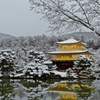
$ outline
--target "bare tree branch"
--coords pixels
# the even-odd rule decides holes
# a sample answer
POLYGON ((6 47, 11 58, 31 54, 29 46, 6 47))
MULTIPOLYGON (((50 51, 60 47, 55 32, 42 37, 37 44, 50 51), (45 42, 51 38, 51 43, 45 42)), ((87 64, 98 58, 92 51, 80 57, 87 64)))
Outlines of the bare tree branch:
POLYGON ((100 4, 99 0, 29 0, 32 6, 32 9, 36 9, 34 10, 42 14, 43 14, 43 18, 44 18, 51 24, 50 28, 53 28, 50 30, 60 32, 65 32, 65 30, 68 30, 72 28, 72 29, 76 27, 81 28, 83 26, 87 28, 88 29, 89 29, 94 32, 99 36, 100 36, 100 24, 99 26, 100 20, 100 4))

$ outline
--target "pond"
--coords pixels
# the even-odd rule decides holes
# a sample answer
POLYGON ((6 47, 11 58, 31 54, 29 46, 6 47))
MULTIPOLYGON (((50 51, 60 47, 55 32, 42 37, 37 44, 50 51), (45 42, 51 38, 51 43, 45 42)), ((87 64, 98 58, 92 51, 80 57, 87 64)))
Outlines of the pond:
POLYGON ((100 80, 80 80, 80 82, 76 80, 48 80, 44 81, 36 80, 38 81, 30 80, 17 80, 7 79, 3 79, 1 80, 0 81, 0 100, 100 100, 99 97, 100 99, 100 80), (67 99, 68 95, 70 96, 74 95, 76 97, 73 99, 67 99), (88 86, 92 88, 88 88, 88 92, 85 88, 85 86, 88 86), (68 91, 64 89, 63 87, 67 87, 68 89, 68 91), (52 89, 56 87, 56 86, 58 86, 58 88, 56 89, 52 89), (81 85, 80 87, 80 83, 81 81, 81 85), (62 98, 65 97, 66 99, 62 98), (66 96, 67 94, 67 98, 66 96), (58 85, 59 84, 61 85, 58 85), (82 86, 84 87, 81 87, 82 86))

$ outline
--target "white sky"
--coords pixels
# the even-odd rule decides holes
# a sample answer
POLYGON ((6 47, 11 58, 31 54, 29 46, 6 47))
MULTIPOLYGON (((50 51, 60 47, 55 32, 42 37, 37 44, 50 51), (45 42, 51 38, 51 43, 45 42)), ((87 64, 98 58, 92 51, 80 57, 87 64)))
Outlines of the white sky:
POLYGON ((48 27, 48 23, 42 20, 39 19, 41 19, 41 15, 37 14, 32 11, 30 11, 30 6, 31 6, 29 2, 29 0, 0 0, 0 33, 11 34, 9 35, 18 36, 30 36, 28 35, 32 36, 45 34, 49 34, 47 33, 48 27))

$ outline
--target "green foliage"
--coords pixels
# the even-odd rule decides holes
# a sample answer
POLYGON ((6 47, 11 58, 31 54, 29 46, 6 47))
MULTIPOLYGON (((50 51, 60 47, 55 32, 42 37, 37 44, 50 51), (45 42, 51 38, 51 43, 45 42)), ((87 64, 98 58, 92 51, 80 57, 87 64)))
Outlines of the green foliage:
POLYGON ((37 87, 40 83, 39 82, 33 83, 34 82, 29 82, 26 80, 21 80, 21 82, 23 85, 24 86, 28 88, 33 87, 37 87))
POLYGON ((2 100, 7 100, 5 99, 10 100, 9 98, 10 98, 9 94, 10 96, 12 94, 14 89, 11 82, 9 81, 11 80, 5 80, 3 79, 0 83, 0 97, 2 97, 2 100))

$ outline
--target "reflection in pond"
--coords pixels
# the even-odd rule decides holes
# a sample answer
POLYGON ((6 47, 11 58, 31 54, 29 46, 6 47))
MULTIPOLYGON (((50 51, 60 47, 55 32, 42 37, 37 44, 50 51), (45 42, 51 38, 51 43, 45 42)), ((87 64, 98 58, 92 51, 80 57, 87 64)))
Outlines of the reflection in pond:
POLYGON ((82 80, 82 83, 78 82, 77 80, 69 81, 71 82, 65 81, 58 81, 57 83, 57 80, 40 81, 35 82, 34 80, 10 80, 4 79, 6 80, 0 80, 0 100, 99 100, 100 96, 100 81, 98 80, 82 80))
POLYGON ((96 89, 92 92, 90 98, 89 96, 88 100, 100 100, 100 80, 95 80, 93 83, 93 85, 96 89))
POLYGON ((55 92, 55 91, 59 93, 60 95, 60 99, 58 100, 79 100, 77 99, 82 100, 84 97, 84 100, 86 99, 87 100, 93 90, 94 90, 96 89, 91 86, 84 84, 86 83, 80 82, 69 82, 71 83, 67 82, 60 82, 58 83, 54 86, 50 87, 49 90, 53 91, 51 92, 55 92))
POLYGON ((10 80, 0 80, 0 99, 1 99, 5 100, 6 98, 11 99, 9 98, 14 95, 12 95, 13 93, 13 87, 11 83, 10 84, 10 80))
POLYGON ((57 100, 77 100, 77 95, 75 93, 71 92, 65 92, 67 93, 62 92, 61 94, 60 92, 60 99, 57 100))

